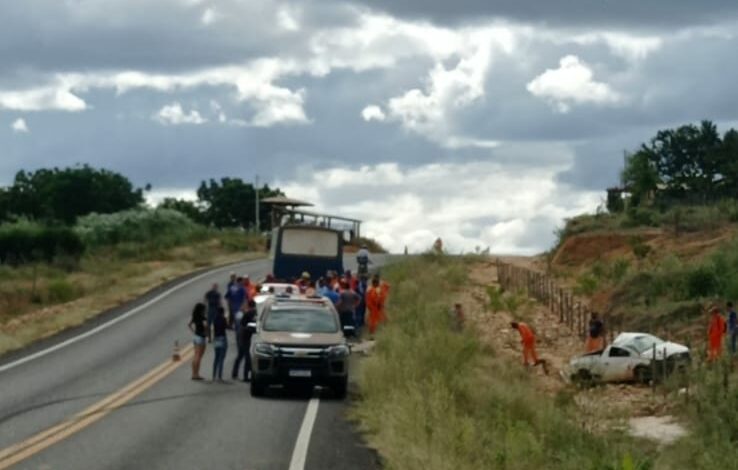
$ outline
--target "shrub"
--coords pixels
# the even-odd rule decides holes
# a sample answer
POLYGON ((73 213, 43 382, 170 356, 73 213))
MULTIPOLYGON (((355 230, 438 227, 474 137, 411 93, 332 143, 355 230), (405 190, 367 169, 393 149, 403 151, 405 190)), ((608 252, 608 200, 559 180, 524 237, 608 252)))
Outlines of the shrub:
POLYGON ((50 282, 47 287, 48 295, 48 301, 51 303, 63 303, 68 302, 77 298, 81 295, 81 290, 77 288, 65 279, 55 279, 50 282))
POLYGON ((85 247, 82 241, 75 232, 68 228, 59 226, 44 226, 40 224, 23 220, 18 222, 0 225, 0 263, 15 265, 35 261, 41 261, 52 262, 55 258, 64 256, 79 259, 83 252, 85 247))
POLYGON ((695 298, 706 297, 717 293, 719 286, 719 282, 717 274, 710 266, 703 266, 698 267, 687 274, 687 290, 690 298, 695 298))
POLYGON ((91 214, 79 219, 74 230, 89 247, 98 247, 126 242, 142 243, 155 246, 174 246, 204 237, 207 232, 205 228, 198 225, 182 213, 169 209, 135 209, 109 214, 91 214))

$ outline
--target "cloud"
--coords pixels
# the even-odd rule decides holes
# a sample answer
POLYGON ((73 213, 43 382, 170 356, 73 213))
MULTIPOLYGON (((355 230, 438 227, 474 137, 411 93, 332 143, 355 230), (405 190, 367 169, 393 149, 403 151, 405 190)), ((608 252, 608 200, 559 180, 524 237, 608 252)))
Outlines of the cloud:
POLYGON ((303 198, 316 203, 317 209, 359 218, 364 221, 363 232, 395 252, 401 252, 405 246, 416 252, 429 248, 435 238, 440 235, 451 252, 472 251, 477 246, 490 246, 494 253, 536 253, 548 248, 553 241, 553 229, 561 219, 586 211, 594 210, 599 203, 600 193, 573 189, 566 185, 556 183, 553 176, 564 167, 555 165, 522 171, 490 161, 474 161, 463 163, 437 163, 404 168, 398 163, 327 169, 293 181, 279 181, 277 185, 292 197, 303 198), (531 223, 536 230, 531 234, 531 223))
POLYGON ((295 9, 287 6, 283 6, 277 10, 277 23, 283 30, 291 32, 295 32, 300 30, 300 26, 295 9))
POLYGON ((54 85, 28 89, 15 91, 4 91, 0 90, 0 109, 6 109, 20 111, 36 111, 53 110, 78 112, 89 108, 84 100, 72 93, 68 84, 60 83, 54 87, 54 85))
POLYGON ((208 26, 212 24, 220 18, 221 16, 214 7, 210 7, 205 9, 201 17, 202 24, 208 26))
POLYGON ((197 110, 190 110, 189 114, 184 111, 180 103, 176 102, 161 108, 152 118, 163 125, 175 125, 192 124, 196 125, 203 124, 208 121, 201 116, 197 110))
POLYGON ((385 120, 386 116, 380 107, 376 105, 369 105, 364 108, 361 113, 363 119, 368 122, 373 120, 380 121, 385 120))
POLYGON ((12 122, 11 126, 10 126, 14 133, 29 133, 30 131, 29 127, 27 125, 26 121, 22 118, 17 118, 16 120, 12 122))
POLYGON ((527 89, 531 94, 548 101, 556 107, 559 112, 566 113, 571 109, 572 104, 583 104, 587 103, 600 104, 616 104, 622 101, 622 96, 610 88, 607 84, 599 82, 593 80, 593 71, 575 55, 567 55, 560 60, 558 69, 548 69, 540 75, 527 84, 527 89))

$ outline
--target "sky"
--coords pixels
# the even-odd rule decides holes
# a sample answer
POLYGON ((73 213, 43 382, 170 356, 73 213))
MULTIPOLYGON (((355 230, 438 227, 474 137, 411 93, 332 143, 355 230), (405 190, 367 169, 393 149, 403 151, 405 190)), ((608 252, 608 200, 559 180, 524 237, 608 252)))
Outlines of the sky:
POLYGON ((342 1, 328 0, 24 0, 0 5, 0 185, 10 184, 16 171, 85 163, 122 172, 140 187, 151 184, 150 201, 168 196, 193 197, 200 180, 225 177, 255 178, 315 204, 319 210, 364 220, 363 231, 393 251, 426 249, 440 236, 451 253, 489 248, 496 253, 536 254, 553 246, 555 229, 567 218, 602 207, 606 187, 618 184, 624 153, 635 149, 661 129, 710 118, 723 130, 738 124, 738 60, 738 1, 622 0, 365 0, 342 1))

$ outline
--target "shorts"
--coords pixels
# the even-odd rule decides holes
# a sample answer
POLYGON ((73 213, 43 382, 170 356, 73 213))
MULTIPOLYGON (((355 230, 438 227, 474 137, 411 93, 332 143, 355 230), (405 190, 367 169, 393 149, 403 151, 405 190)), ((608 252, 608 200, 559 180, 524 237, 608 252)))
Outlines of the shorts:
POLYGON ((206 338, 198 335, 194 335, 193 338, 193 345, 196 346, 201 346, 206 344, 206 338))

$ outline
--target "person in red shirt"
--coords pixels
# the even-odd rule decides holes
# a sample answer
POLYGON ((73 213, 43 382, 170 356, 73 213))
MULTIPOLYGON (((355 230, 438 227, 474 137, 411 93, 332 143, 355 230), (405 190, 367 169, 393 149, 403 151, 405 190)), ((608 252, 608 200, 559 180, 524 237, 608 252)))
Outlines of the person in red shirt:
POLYGON ((727 329, 726 321, 722 316, 718 307, 712 307, 710 321, 708 329, 708 339, 709 343, 708 356, 708 361, 712 362, 717 360, 722 355, 722 341, 727 329))
POLYGON ((538 358, 535 346, 536 339, 533 330, 526 324, 522 322, 511 322, 511 327, 519 332, 523 349, 523 362, 526 367, 529 365, 529 359, 533 367, 544 362, 538 358))
POLYGON ((366 321, 370 334, 370 339, 373 339, 375 333, 379 325, 386 321, 385 303, 387 299, 390 288, 389 284, 380 280, 379 276, 375 275, 372 280, 372 285, 367 291, 365 297, 366 307, 368 314, 366 321))

